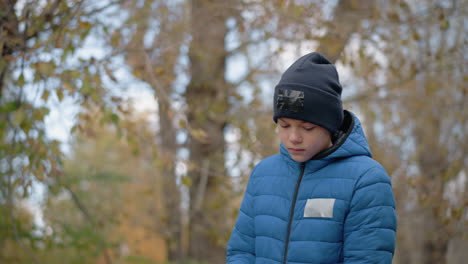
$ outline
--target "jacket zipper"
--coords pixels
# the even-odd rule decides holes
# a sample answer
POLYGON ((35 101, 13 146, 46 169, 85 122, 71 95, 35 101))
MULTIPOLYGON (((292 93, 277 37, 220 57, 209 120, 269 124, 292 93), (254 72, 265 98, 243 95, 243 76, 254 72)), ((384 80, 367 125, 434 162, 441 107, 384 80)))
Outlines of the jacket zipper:
POLYGON ((287 264, 287 258, 289 242, 291 229, 295 206, 297 198, 298 192, 302 178, 304 174, 305 167, 305 163, 301 163, 301 170, 299 178, 296 184, 295 190, 292 203, 292 206, 290 210, 289 217, 287 232, 285 244, 284 255, 283 264, 287 264))

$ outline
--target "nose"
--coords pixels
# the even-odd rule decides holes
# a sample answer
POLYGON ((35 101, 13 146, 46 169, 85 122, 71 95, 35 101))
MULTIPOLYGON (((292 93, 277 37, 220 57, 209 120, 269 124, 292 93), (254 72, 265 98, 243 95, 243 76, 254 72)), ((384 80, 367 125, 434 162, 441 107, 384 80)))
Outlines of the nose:
POLYGON ((289 139, 291 143, 297 144, 302 142, 302 137, 298 131, 296 130, 298 129, 292 129, 289 135, 289 139))

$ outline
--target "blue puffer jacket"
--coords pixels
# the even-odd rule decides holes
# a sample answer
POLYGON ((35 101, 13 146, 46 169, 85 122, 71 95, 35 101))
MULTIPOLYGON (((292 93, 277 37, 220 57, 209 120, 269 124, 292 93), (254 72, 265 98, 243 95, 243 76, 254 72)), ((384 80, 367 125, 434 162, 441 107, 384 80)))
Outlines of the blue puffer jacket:
POLYGON ((343 132, 332 148, 324 151, 305 163, 297 163, 291 157, 282 145, 279 154, 266 158, 255 167, 251 175, 240 211, 227 248, 227 263, 238 264, 246 263, 267 264, 289 263, 293 264, 310 263, 333 264, 337 263, 358 264, 374 263, 379 264, 391 263, 395 246, 396 225, 395 202, 389 177, 382 166, 371 158, 370 150, 359 120, 352 114, 346 111, 343 132))

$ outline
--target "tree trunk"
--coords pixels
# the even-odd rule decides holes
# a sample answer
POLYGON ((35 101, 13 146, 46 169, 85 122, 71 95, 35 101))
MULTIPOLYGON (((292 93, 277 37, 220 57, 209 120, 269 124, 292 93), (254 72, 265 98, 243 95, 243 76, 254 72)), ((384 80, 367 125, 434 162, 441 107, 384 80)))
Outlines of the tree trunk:
POLYGON ((189 52, 191 79, 186 91, 187 108, 187 117, 190 132, 189 141, 190 160, 189 175, 192 184, 190 189, 189 240, 188 258, 209 263, 223 263, 225 259, 224 242, 221 237, 227 236, 228 230, 223 221, 227 216, 226 195, 222 189, 226 177, 224 153, 225 149, 224 130, 227 120, 227 112, 229 108, 228 97, 228 86, 224 78, 226 66, 226 55, 224 42, 227 31, 225 24, 228 16, 226 3, 219 0, 191 0, 191 33, 192 39, 189 52))
MULTIPOLYGON (((439 140, 441 136, 441 116, 431 114, 431 104, 427 104, 418 109, 413 109, 415 123, 414 136, 416 140, 416 144, 419 148, 417 151, 417 160, 420 170, 420 175, 417 181, 416 189, 418 193, 421 205, 417 209, 418 213, 422 220, 416 228, 423 230, 420 248, 420 260, 422 264, 431 263, 446 264, 446 253, 450 236, 448 227, 443 222, 446 213, 444 208, 446 208, 443 196, 444 186, 444 176, 445 172, 448 167, 448 163, 446 151, 439 140)), ((425 82, 438 82, 429 77, 425 82)))
POLYGON ((175 167, 177 146, 176 137, 176 129, 173 123, 174 111, 170 97, 172 93, 173 82, 176 79, 174 69, 178 59, 183 31, 177 31, 173 29, 176 23, 169 23, 166 17, 160 16, 160 31, 153 43, 153 48, 145 49, 144 38, 150 26, 149 22, 154 13, 158 14, 159 10, 153 10, 151 6, 152 2, 148 0, 143 2, 142 8, 137 10, 139 21, 131 41, 127 48, 127 63, 139 72, 144 73, 142 79, 150 84, 155 93, 155 97, 158 103, 158 118, 159 122, 158 141, 158 161, 160 161, 156 185, 157 193, 162 195, 160 200, 156 200, 155 206, 159 214, 155 220, 158 224, 158 230, 164 237, 167 247, 168 261, 178 262, 182 256, 182 242, 180 238, 183 231, 181 208, 181 193, 176 181, 175 167), (165 70, 163 74, 158 74, 158 69, 171 69, 165 70), (161 47, 166 47, 163 53, 157 50, 161 47))
POLYGON ((178 261, 181 255, 180 232, 182 232, 182 221, 180 203, 180 191, 176 183, 175 167, 176 155, 176 135, 171 116, 171 109, 167 102, 163 100, 158 100, 159 110, 159 119, 160 129, 159 134, 161 139, 159 152, 161 163, 161 172, 164 201, 164 226, 167 227, 165 238, 167 243, 168 251, 168 259, 171 261, 178 261))

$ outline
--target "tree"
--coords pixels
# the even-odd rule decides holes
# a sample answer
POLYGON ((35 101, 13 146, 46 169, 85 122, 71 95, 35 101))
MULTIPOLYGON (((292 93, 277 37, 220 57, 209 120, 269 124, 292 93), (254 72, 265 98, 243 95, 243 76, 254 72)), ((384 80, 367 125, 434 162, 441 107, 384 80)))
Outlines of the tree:
POLYGON ((99 104, 104 114, 102 120, 106 122, 116 121, 118 110, 110 107, 110 96, 106 96, 101 84, 106 72, 105 64, 99 63, 96 58, 76 59, 76 51, 88 37, 94 24, 99 25, 95 30, 106 28, 95 20, 94 14, 102 12, 115 3, 110 2, 106 5, 87 5, 87 1, 82 0, 70 1, 53 0, 43 1, 11 1, 1 0, 0 5, 0 175, 0 205, 6 208, 10 219, 8 228, 12 230, 20 247, 33 263, 38 263, 37 258, 28 245, 20 237, 20 231, 14 211, 19 201, 30 196, 32 183, 45 182, 61 174, 63 157, 57 140, 52 140, 47 137, 44 125, 44 121, 50 110, 51 101, 61 102, 66 98, 74 98, 84 111, 79 115, 82 121, 89 117, 84 110, 99 104))
POLYGON ((70 156, 65 160, 64 175, 51 186, 47 201, 47 206, 44 213, 47 226, 52 230, 51 238, 52 242, 48 262, 87 263, 118 263, 124 261, 162 262, 167 260, 166 244, 162 236, 165 230, 161 222, 154 221, 163 211, 164 198, 163 189, 164 180, 160 173, 160 167, 154 165, 158 159, 156 145, 146 114, 121 120, 121 126, 126 128, 123 137, 112 126, 101 126, 98 121, 88 124, 85 133, 78 133, 73 145, 70 156))
POLYGON ((154 221, 163 223, 165 231, 164 236, 168 245, 168 255, 170 260, 178 260, 183 254, 182 240, 185 235, 181 205, 181 193, 180 188, 177 184, 177 179, 175 168, 178 161, 176 154, 179 147, 176 141, 176 135, 180 122, 176 121, 180 114, 174 103, 178 101, 174 85, 177 73, 176 69, 181 51, 181 47, 185 42, 186 19, 184 17, 187 7, 183 2, 155 1, 144 1, 140 3, 136 1, 128 1, 121 7, 129 13, 128 24, 136 23, 137 28, 126 28, 127 24, 123 24, 123 29, 130 30, 124 41, 114 48, 118 49, 123 45, 125 52, 125 58, 135 76, 148 84, 154 92, 154 96, 158 105, 158 131, 156 135, 159 147, 159 164, 162 169, 162 184, 165 198, 163 207, 161 208, 160 217, 154 221), (157 31, 151 26, 156 24, 159 26, 156 34, 150 39, 146 37, 157 31))
POLYGON ((400 228, 398 258, 401 263, 446 263, 448 245, 452 237, 456 236, 464 222, 463 195, 466 195, 466 186, 462 194, 448 193, 447 185, 464 171, 463 165, 466 155, 466 138, 459 132, 467 126, 467 118, 462 113, 466 112, 466 99, 463 84, 466 77, 464 71, 467 62, 463 60, 464 43, 460 36, 466 33, 463 23, 463 15, 466 11, 466 4, 459 1, 424 1, 414 5, 409 2, 401 1, 379 8, 380 19, 369 26, 369 33, 361 37, 359 52, 360 58, 352 57, 348 61, 355 71, 355 76, 360 76, 364 82, 355 98, 360 98, 360 107, 365 113, 367 123, 379 125, 380 129, 370 129, 373 136, 374 146, 384 145, 379 149, 383 164, 391 169, 399 201, 400 228))

